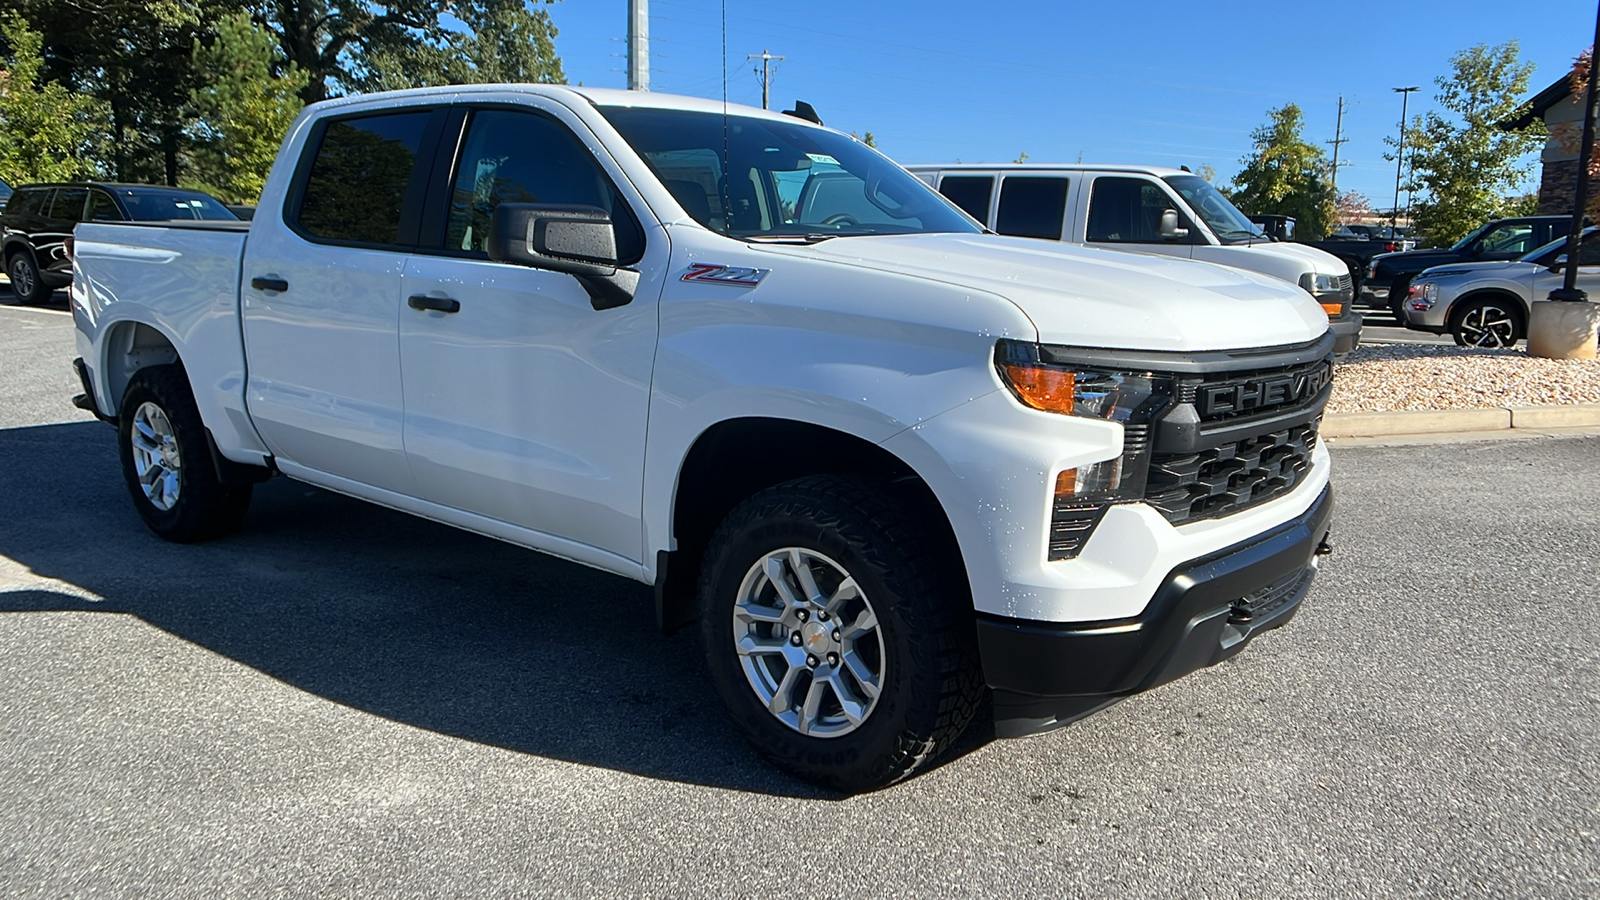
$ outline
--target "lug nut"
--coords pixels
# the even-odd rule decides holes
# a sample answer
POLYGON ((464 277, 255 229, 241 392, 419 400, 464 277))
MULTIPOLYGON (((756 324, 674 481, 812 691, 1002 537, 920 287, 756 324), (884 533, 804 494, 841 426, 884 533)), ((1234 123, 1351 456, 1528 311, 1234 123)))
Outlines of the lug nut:
POLYGON ((818 621, 827 621, 829 617, 826 611, 819 611, 818 616, 818 621))
POLYGON ((808 612, 803 609, 799 609, 796 614, 799 621, 803 623, 807 621, 809 617, 808 612))
POLYGON ((830 652, 827 656, 827 660, 830 666, 837 666, 839 662, 838 654, 830 652))
POLYGON ((790 636, 790 642, 792 645, 799 646, 802 642, 802 637, 799 632, 792 632, 790 636))
POLYGON ((836 628, 832 633, 831 637, 833 641, 837 643, 841 641, 841 632, 836 628))
POLYGON ((808 667, 814 668, 820 663, 817 657, 808 654, 807 663, 808 667))

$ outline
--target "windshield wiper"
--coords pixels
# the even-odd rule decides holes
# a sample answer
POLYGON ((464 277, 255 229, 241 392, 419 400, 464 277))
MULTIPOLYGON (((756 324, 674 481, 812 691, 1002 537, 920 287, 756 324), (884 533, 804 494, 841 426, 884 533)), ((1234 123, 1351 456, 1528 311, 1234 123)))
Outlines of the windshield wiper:
POLYGON ((742 236, 740 239, 751 242, 760 243, 814 244, 840 236, 836 234, 806 233, 808 234, 754 234, 742 236))

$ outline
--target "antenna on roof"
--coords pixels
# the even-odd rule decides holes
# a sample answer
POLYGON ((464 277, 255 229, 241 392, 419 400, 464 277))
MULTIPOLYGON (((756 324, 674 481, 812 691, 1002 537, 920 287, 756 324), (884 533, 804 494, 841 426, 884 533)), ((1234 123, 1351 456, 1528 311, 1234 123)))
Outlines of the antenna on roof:
POLYGON ((795 100, 795 109, 789 110, 784 110, 782 114, 791 116, 822 125, 822 121, 811 104, 800 100, 795 100))

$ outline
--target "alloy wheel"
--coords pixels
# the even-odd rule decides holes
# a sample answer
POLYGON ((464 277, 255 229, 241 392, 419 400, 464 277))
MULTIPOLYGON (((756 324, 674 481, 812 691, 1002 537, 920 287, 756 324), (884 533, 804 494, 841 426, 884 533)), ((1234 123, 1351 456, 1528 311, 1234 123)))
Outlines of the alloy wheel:
POLYGON ((154 403, 146 402, 140 405, 135 412, 129 437, 137 480, 146 499, 156 508, 163 511, 171 510, 178 500, 182 484, 181 469, 182 465, 176 435, 166 412, 154 403))
POLYGON ((743 578, 733 612, 733 639, 742 669, 757 698, 777 720, 804 735, 823 738, 839 737, 857 730, 870 716, 884 687, 885 657, 883 633, 873 607, 855 579, 837 562, 818 552, 797 546, 771 551, 753 565, 743 578))
POLYGON ((1464 344, 1472 347, 1500 348, 1513 346, 1516 341, 1516 322, 1511 313, 1501 307, 1493 305, 1484 305, 1468 310, 1461 320, 1459 330, 1464 344))

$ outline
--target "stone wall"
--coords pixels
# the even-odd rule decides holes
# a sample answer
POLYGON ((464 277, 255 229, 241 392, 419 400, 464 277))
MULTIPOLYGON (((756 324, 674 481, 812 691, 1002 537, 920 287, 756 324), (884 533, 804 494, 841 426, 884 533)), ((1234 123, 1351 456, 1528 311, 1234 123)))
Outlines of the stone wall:
MULTIPOLYGON (((1571 215, 1578 171, 1578 163, 1576 159, 1564 160, 1548 160, 1544 162, 1539 191, 1537 213, 1571 215)), ((1589 202, 1588 207, 1593 217, 1597 199, 1600 195, 1600 178, 1591 177, 1588 187, 1589 202)))

